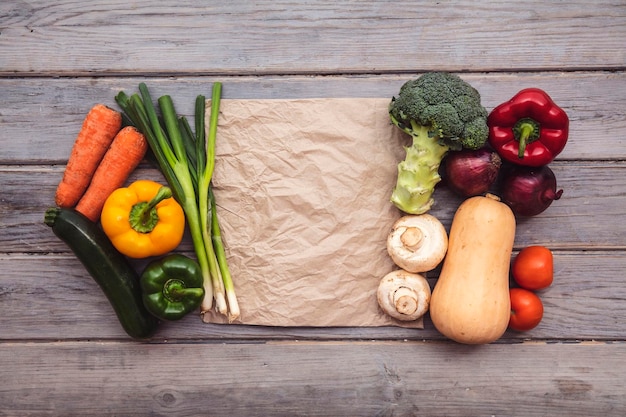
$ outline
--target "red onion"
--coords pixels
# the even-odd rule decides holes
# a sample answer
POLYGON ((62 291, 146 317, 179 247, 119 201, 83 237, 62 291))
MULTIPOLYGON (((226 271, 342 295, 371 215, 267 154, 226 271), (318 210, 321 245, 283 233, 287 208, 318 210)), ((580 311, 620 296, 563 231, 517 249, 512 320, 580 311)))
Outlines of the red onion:
POLYGON ((485 148, 476 150, 469 150, 451 151, 446 158, 445 163, 445 173, 447 185, 454 192, 464 197, 468 197, 485 194, 497 178, 501 165, 501 159, 497 153, 485 148))
POLYGON ((534 216, 546 210, 553 202, 561 197, 563 190, 557 191, 556 178, 553 172, 548 166, 536 167, 529 167, 515 166, 505 172, 502 184, 502 201, 509 205, 514 213, 519 216, 534 216))

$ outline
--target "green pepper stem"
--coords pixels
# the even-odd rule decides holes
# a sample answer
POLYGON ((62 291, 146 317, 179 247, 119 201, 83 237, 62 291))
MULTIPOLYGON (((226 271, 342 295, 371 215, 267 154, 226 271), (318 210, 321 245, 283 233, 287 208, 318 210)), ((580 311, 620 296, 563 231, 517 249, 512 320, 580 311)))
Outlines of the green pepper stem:
POLYGON ((129 214, 129 223, 134 230, 140 233, 151 233, 158 223, 159 218, 155 207, 162 201, 173 196, 170 188, 162 185, 159 189, 156 195, 148 202, 140 202, 133 205, 129 214))
POLYGON ((168 279, 164 285, 163 290, 163 294, 166 299, 171 302, 181 301, 187 298, 191 298, 192 299, 202 297, 205 291, 201 288, 191 288, 187 287, 183 281, 179 279, 168 279))

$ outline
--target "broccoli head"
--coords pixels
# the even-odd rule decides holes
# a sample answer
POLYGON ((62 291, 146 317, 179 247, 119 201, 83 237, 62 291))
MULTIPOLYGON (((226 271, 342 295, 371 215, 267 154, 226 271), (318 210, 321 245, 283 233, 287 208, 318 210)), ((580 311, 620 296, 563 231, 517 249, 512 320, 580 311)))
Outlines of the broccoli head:
POLYGON ((479 92, 469 84, 456 75, 444 72, 427 73, 416 79, 406 82, 400 89, 399 96, 392 98, 389 111, 392 122, 410 134, 414 126, 427 127, 431 136, 436 136, 441 143, 447 145, 454 150, 458 150, 462 148, 479 149, 486 143, 488 135, 487 118, 488 112, 481 104, 481 98, 479 92))
POLYGON ((390 200, 403 211, 412 214, 420 214, 429 210, 434 202, 432 195, 435 186, 440 180, 438 169, 447 152, 465 148, 478 149, 484 146, 488 137, 487 117, 488 113, 481 103, 480 93, 469 84, 456 75, 444 72, 431 72, 405 83, 400 89, 398 96, 392 98, 389 109, 390 117, 393 124, 413 137, 413 145, 406 148, 407 158, 398 165, 398 181, 390 200))

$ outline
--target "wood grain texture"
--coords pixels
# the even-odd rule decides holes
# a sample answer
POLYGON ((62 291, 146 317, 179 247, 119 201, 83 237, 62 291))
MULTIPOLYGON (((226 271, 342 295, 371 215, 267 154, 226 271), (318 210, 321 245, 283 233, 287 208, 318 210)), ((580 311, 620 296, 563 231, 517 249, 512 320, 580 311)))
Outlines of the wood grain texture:
MULTIPOLYGON (((193 104, 197 94, 210 95, 211 82, 222 80, 224 97, 234 99, 256 99, 336 97, 391 97, 397 94, 403 83, 418 76, 416 72, 404 75, 391 75, 311 77, 286 76, 238 77, 136 78, 100 78, 56 79, 52 82, 46 78, 0 78, 0 89, 3 99, 0 103, 0 116, 2 123, 0 134, 0 164, 65 164, 71 147, 86 114, 95 103, 102 103, 118 109, 113 97, 120 91, 136 92, 139 82, 146 82, 155 98, 161 95, 171 94, 180 113, 193 115, 193 104)), ((573 73, 487 74, 460 74, 481 92, 483 105, 489 110, 509 99, 522 88, 536 87, 545 89, 560 106, 567 111, 571 123, 569 143, 558 159, 626 159, 626 137, 616 133, 626 131, 626 103, 623 98, 626 75, 622 72, 577 72, 573 73)))
MULTIPOLYGON (((626 190, 623 179, 626 173, 626 2, 613 0, 587 1, 368 1, 235 0, 228 2, 114 0, 35 2, 12 0, 0 2, 0 337, 0 416, 158 416, 162 415, 261 416, 546 416, 626 416, 623 393, 626 371, 626 190), (540 293, 546 311, 541 325, 527 333, 508 332, 496 343, 476 348, 445 341, 426 317, 424 330, 393 328, 289 328, 202 324, 197 314, 163 326, 148 342, 134 342, 125 335, 104 295, 72 254, 42 222, 85 113, 97 102, 115 106, 114 97, 119 90, 133 91, 144 80, 155 95, 171 94, 180 113, 191 115, 196 94, 209 94, 212 81, 223 81, 225 98, 393 97, 404 82, 427 70, 456 71, 479 90, 488 111, 526 86, 544 88, 571 118, 569 145, 552 165, 564 196, 542 215, 518 223, 515 251, 529 244, 543 244, 555 250, 555 284, 540 293)), ((448 228, 459 199, 440 187, 434 212, 448 228)), ((158 172, 145 163, 130 178, 160 179, 158 172)), ((180 250, 193 253, 188 236, 180 250)), ((428 275, 431 285, 436 284, 437 270, 428 275)), ((133 262, 139 270, 146 261, 133 262)))
POLYGON ((623 41, 626 37, 626 6, 623 2, 606 0, 595 2, 592 8, 584 0, 554 3, 541 1, 511 2, 489 1, 419 2, 353 1, 256 1, 205 2, 183 1, 175 3, 147 1, 128 2, 118 1, 81 3, 62 1, 51 4, 16 1, 3 2, 0 8, 1 24, 0 49, 3 53, 0 75, 29 75, 45 73, 61 75, 169 74, 329 74, 398 72, 441 69, 452 71, 511 71, 579 69, 621 69, 626 61, 623 41))
MULTIPOLYGON (((103 293, 74 256, 66 254, 22 254, 0 255, 0 270, 4 271, 0 285, 0 316, 4 319, 0 340, 125 339, 125 335, 103 293)), ((621 340, 626 332, 626 283, 623 278, 623 272, 626 268, 626 259, 621 251, 555 251, 555 281, 553 286, 539 293, 545 307, 545 316, 538 327, 526 333, 507 332, 501 341, 509 342, 531 338, 538 340, 621 340)), ((231 338, 254 339, 382 339, 443 340, 441 336, 433 327, 427 316, 424 330, 411 330, 396 328, 268 328, 260 326, 222 325, 203 325, 197 315, 191 315, 178 322, 163 324, 155 336, 155 340, 231 338)), ((432 288, 437 278, 437 272, 428 275, 432 288)), ((134 263, 139 269, 146 264, 134 263)))
MULTIPOLYGON (((626 194, 621 189, 626 171, 626 165, 620 162, 575 162, 569 161, 550 164, 557 178, 558 188, 564 190, 563 197, 538 216, 518 220, 515 246, 518 248, 532 244, 543 244, 557 250, 562 249, 596 250, 601 249, 622 250, 626 249, 626 224, 615 219, 621 217, 626 206, 626 194)), ((3 190, 4 199, 0 203, 0 225, 4 231, 0 235, 0 253, 28 253, 67 252, 66 248, 43 223, 43 212, 52 204, 56 187, 61 178, 64 167, 0 167, 0 176, 4 177, 3 190)), ((436 204, 431 211, 448 229, 455 211, 462 200, 441 185, 435 192, 436 204)), ((145 165, 129 178, 128 182, 141 178, 165 182, 159 172, 145 165)), ((186 236, 181 247, 182 251, 191 249, 191 240, 186 236)), ((216 194, 219 200, 220 187, 216 185, 216 194)))
POLYGON ((410 342, 301 342, 250 344, 243 343, 191 344, 84 343, 69 342, 42 344, 13 343, 0 345, 0 365, 4 376, 0 386, 1 414, 14 416, 93 415, 144 416, 166 415, 189 416, 205 415, 218 416, 479 416, 492 415, 523 416, 567 415, 572 416, 623 416, 626 411, 623 395, 624 374, 619 370, 626 359, 624 343, 547 344, 535 343, 473 347, 436 343, 410 342), (50 362, 49 358, 64 358, 58 362, 50 362), (19 348, 20 356, 11 355, 19 348), (441 361, 442 356, 455 359, 441 361))

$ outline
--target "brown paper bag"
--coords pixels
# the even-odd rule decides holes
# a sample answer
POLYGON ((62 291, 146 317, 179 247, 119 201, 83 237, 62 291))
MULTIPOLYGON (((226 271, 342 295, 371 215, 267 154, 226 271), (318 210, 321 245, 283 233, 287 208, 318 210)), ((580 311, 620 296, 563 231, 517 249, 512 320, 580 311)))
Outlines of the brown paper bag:
MULTIPOLYGON (((390 99, 351 99, 258 100, 222 100, 218 129, 216 164, 213 180, 221 225, 231 271, 241 311, 240 324, 274 326, 401 326, 423 328, 422 320, 404 323, 390 318, 379 310, 375 291, 382 277, 396 268, 386 252, 386 237, 392 225, 402 214, 389 200, 396 178, 398 162, 404 158, 403 146, 409 137, 390 123, 387 110, 390 99)), ((226 318, 211 311, 204 318, 206 322, 225 323, 226 318)))

